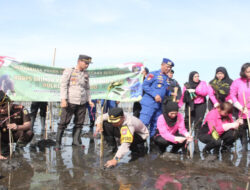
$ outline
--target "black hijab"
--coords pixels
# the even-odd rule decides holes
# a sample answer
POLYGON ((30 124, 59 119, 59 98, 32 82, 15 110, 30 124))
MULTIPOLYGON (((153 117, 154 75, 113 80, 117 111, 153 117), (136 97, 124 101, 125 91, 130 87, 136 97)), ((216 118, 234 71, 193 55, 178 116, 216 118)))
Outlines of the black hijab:
POLYGON ((176 124, 177 120, 177 116, 174 118, 173 119, 168 116, 168 113, 173 111, 177 111, 177 113, 179 109, 178 104, 179 103, 175 102, 169 100, 164 102, 163 101, 162 107, 163 115, 165 120, 168 125, 168 126, 172 127, 176 124))
POLYGON ((200 81, 200 79, 198 82, 194 82, 193 79, 193 78, 195 74, 200 74, 196 71, 192 71, 189 75, 189 80, 186 84, 185 82, 185 85, 187 89, 194 89, 199 85, 200 81))
POLYGON ((233 81, 229 76, 227 71, 225 67, 218 67, 216 70, 215 76, 214 79, 209 82, 209 83, 212 87, 214 89, 216 98, 221 102, 224 102, 226 97, 227 97, 230 92, 230 87, 233 81), (222 80, 218 80, 216 76, 216 75, 218 72, 222 72, 224 74, 224 78, 222 80))

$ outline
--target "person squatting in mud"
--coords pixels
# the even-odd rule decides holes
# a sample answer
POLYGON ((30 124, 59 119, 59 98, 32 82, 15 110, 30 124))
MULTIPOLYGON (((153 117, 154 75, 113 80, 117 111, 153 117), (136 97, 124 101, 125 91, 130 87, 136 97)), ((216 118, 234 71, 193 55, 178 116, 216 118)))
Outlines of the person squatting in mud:
POLYGON ((182 114, 178 112, 179 108, 177 102, 173 102, 170 100, 165 99, 162 105, 162 110, 163 114, 160 115, 157 121, 157 128, 156 133, 153 139, 156 145, 158 146, 160 153, 164 153, 169 145, 172 145, 172 148, 171 153, 177 153, 180 148, 184 148, 185 144, 189 142, 193 141, 193 137, 189 134, 185 127, 184 120, 182 114))
POLYGON ((213 148, 216 155, 219 151, 221 147, 221 152, 229 152, 233 146, 233 144, 236 140, 238 135, 238 131, 236 130, 240 127, 239 126, 243 124, 243 120, 239 119, 235 121, 234 122, 232 116, 233 110, 233 106, 231 103, 227 102, 222 102, 218 108, 212 110, 206 115, 203 126, 199 129, 198 136, 199 140, 206 145, 203 150, 204 153, 210 153, 210 152, 213 148))
MULTIPOLYGON (((9 139, 9 128, 11 131, 11 135, 12 137, 14 142, 16 142, 16 147, 20 147, 20 148, 25 146, 31 141, 34 134, 33 133, 31 129, 31 120, 27 109, 26 109, 21 105, 13 104, 10 98, 1 90, 0 93, 0 119, 1 141, 1 145, 4 147, 8 147, 9 139)), ((0 159, 7 159, 3 156, 0 151, 0 159)))
POLYGON ((61 96, 61 103, 62 111, 60 119, 58 126, 56 138, 56 144, 55 151, 60 149, 62 137, 67 126, 74 115, 74 122, 75 126, 74 126, 72 135, 73 139, 72 145, 81 146, 81 141, 80 137, 82 128, 84 123, 86 110, 86 103, 89 103, 90 107, 94 107, 94 103, 91 101, 89 81, 89 76, 86 70, 91 62, 91 57, 84 55, 79 55, 79 56, 76 68, 71 68, 65 69, 62 76, 60 92, 61 96))
POLYGON ((126 113, 124 113, 122 108, 113 108, 107 113, 103 115, 103 121, 101 120, 101 116, 98 117, 96 123, 96 132, 101 132, 103 129, 104 138, 108 145, 112 147, 113 152, 117 151, 115 155, 112 159, 106 162, 105 167, 109 167, 116 166, 120 159, 131 149, 132 154, 135 154, 139 156, 143 155, 147 152, 147 148, 144 145, 148 136, 149 136, 149 132, 146 126, 142 122, 142 121, 135 117, 126 113), (115 138, 119 138, 121 144, 117 150, 117 144, 115 138))

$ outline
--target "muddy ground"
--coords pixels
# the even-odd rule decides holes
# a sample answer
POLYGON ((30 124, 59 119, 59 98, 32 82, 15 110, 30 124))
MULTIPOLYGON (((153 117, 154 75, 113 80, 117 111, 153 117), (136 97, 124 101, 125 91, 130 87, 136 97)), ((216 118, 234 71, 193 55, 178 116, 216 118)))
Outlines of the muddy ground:
MULTIPOLYGON (((104 169, 103 164, 114 156, 105 146, 105 155, 103 160, 99 160, 99 145, 100 141, 98 138, 94 138, 87 125, 83 127, 82 137, 83 147, 71 147, 72 137, 72 123, 64 135, 62 150, 57 152, 54 151, 53 142, 55 139, 55 133, 50 129, 47 136, 49 140, 44 143, 40 134, 39 119, 37 119, 35 126, 36 133, 35 138, 36 142, 41 142, 34 147, 28 145, 22 149, 16 149, 11 159, 0 161, 0 190, 5 189, 17 189, 52 190, 56 189, 75 190, 81 189, 112 190, 157 189, 188 189, 192 190, 219 189, 238 189, 250 189, 249 184, 249 176, 250 150, 246 153, 241 152, 240 142, 238 140, 236 149, 231 153, 223 154, 218 157, 211 155, 205 157, 200 153, 194 154, 194 159, 189 159, 186 154, 173 155, 169 153, 160 156, 155 152, 149 153, 143 157, 133 158, 129 155, 122 159, 116 168, 110 169, 104 169)), ((201 150, 204 145, 199 144, 201 150)))

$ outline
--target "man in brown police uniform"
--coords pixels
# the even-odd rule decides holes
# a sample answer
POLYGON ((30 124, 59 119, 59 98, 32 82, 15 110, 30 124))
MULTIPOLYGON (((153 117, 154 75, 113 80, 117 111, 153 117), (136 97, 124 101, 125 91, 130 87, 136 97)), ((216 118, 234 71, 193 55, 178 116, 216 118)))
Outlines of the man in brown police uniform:
POLYGON ((60 90, 61 98, 61 103, 62 111, 59 124, 58 125, 56 140, 56 145, 55 150, 59 150, 61 145, 61 141, 64 131, 69 123, 73 115, 74 115, 73 140, 72 145, 81 146, 80 136, 82 128, 84 123, 86 110, 86 103, 88 102, 91 107, 94 107, 94 103, 91 100, 90 93, 89 76, 86 70, 91 62, 91 57, 84 55, 79 55, 77 66, 74 68, 68 68, 64 70, 61 81, 61 86, 60 90))
MULTIPOLYGON (((26 144, 30 142, 33 136, 33 133, 31 129, 31 124, 30 119, 31 121, 28 111, 21 105, 13 104, 8 96, 2 91, 0 91, 0 122, 1 138, 1 142, 2 146, 4 146, 8 145, 9 141, 9 129, 11 129, 13 140, 15 142, 17 147, 24 147, 26 144)), ((6 159, 5 156, 4 158, 0 152, 0 159, 6 159)))
POLYGON ((148 136, 149 136, 149 132, 146 126, 137 118, 131 115, 124 113, 122 108, 113 108, 107 113, 103 115, 103 121, 101 121, 101 116, 98 117, 96 123, 97 126, 96 131, 101 133, 101 126, 103 122, 103 130, 104 138, 110 146, 112 146, 114 151, 117 147, 115 137, 119 138, 121 144, 116 153, 113 159, 108 161, 105 165, 107 167, 111 167, 116 165, 123 156, 131 150, 132 154, 135 153, 141 155, 145 154, 147 149, 144 145, 148 136))

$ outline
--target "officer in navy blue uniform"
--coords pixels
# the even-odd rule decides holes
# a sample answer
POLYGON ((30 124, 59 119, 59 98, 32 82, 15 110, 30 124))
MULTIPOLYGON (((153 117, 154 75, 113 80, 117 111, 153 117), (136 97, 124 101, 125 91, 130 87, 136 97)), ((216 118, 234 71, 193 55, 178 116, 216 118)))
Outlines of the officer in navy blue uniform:
POLYGON ((147 126, 151 125, 150 126, 150 137, 154 136, 157 124, 157 120, 160 114, 162 113, 161 104, 165 96, 170 96, 171 92, 168 89, 169 85, 168 82, 168 78, 167 74, 169 73, 174 64, 170 59, 164 58, 163 59, 160 70, 149 73, 143 83, 143 86, 144 94, 142 98, 141 103, 142 109, 140 113, 140 120, 147 126))

